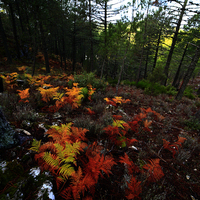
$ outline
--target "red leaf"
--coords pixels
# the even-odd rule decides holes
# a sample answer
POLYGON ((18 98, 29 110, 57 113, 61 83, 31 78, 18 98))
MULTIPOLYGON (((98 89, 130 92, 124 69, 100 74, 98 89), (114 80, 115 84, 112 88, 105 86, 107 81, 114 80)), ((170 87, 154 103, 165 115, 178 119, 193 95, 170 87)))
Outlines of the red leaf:
POLYGON ((161 179, 164 175, 164 174, 161 167, 159 163, 160 161, 160 159, 152 159, 148 161, 151 162, 147 164, 142 167, 147 170, 149 175, 148 180, 151 182, 155 182, 161 179))
POLYGON ((139 172, 139 170, 138 166, 137 166, 133 163, 134 162, 130 160, 129 156, 125 153, 124 157, 121 156, 120 159, 120 161, 118 162, 123 163, 128 165, 128 168, 129 174, 133 174, 134 171, 135 173, 139 172))
POLYGON ((180 137, 178 135, 178 141, 171 144, 169 143, 171 142, 169 142, 164 139, 163 140, 163 146, 166 150, 167 149, 173 153, 173 158, 178 150, 178 147, 181 147, 183 142, 187 139, 186 138, 180 137))
POLYGON ((115 120, 119 120, 122 119, 122 116, 120 115, 113 115, 113 117, 115 120))
POLYGON ((133 199, 139 196, 139 195, 142 191, 142 188, 140 184, 142 182, 138 182, 135 177, 132 177, 129 184, 128 182, 127 184, 129 189, 126 190, 126 193, 129 194, 125 197, 128 199, 133 199))
POLYGON ((88 110, 88 114, 90 115, 94 115, 96 113, 89 108, 85 108, 88 110))

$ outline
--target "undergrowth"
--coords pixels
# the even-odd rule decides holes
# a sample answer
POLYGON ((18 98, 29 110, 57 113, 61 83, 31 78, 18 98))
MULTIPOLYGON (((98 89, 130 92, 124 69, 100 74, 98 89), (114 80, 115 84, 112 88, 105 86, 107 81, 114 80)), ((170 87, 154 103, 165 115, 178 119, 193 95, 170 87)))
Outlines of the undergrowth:
MULTIPOLYGON (((30 115, 36 110, 44 113, 44 121, 48 118, 52 120, 51 122, 57 122, 54 126, 47 125, 48 129, 44 137, 39 139, 35 138, 30 148, 35 160, 43 173, 49 172, 53 178, 56 187, 54 192, 57 199, 156 199, 175 199, 174 197, 181 199, 179 195, 176 191, 178 185, 183 184, 183 194, 186 198, 190 198, 190 194, 195 196, 197 192, 189 189, 192 187, 192 181, 188 183, 185 178, 193 169, 185 171, 189 165, 188 161, 191 157, 188 153, 193 147, 192 152, 196 152, 195 157, 197 160, 199 156, 199 145, 196 138, 192 138, 182 131, 178 131, 172 136, 169 132, 173 129, 170 121, 158 112, 147 106, 144 108, 140 106, 141 94, 136 91, 132 99, 125 99, 120 96, 114 96, 114 92, 107 96, 100 95, 106 84, 99 80, 95 80, 94 74, 71 76, 64 75, 60 76, 38 76, 32 77, 26 74, 28 84, 21 86, 17 85, 16 81, 17 73, 4 75, 5 86, 10 93, 12 91, 15 98, 13 109, 15 109, 15 113, 20 112, 19 105, 27 109, 21 109, 21 113, 18 113, 24 117, 15 117, 20 125, 25 117, 30 115), (137 107, 130 116, 124 112, 124 107, 127 106, 129 111, 132 104, 137 107), (56 84, 55 79, 65 82, 65 86, 56 84), (33 100, 37 95, 37 101, 33 100)), ((161 86, 156 83, 153 84, 147 81, 140 81, 137 86, 145 90, 145 93, 157 95, 161 93, 167 93, 173 96, 174 88, 161 86)), ((6 181, 2 194, 9 193, 10 186, 6 181)), ((156 102, 156 99, 148 99, 155 102, 157 106, 155 108, 160 106, 162 102, 156 102)), ((35 120, 39 119, 33 114, 28 120, 35 120)), ((195 163, 194 167, 198 169, 198 163, 190 159, 190 162, 195 163)), ((175 108, 179 111, 185 106, 175 108)), ((127 96, 131 96, 127 90, 127 96)), ((167 108, 165 112, 170 112, 167 108)), ((194 177, 195 183, 198 182, 194 177)))

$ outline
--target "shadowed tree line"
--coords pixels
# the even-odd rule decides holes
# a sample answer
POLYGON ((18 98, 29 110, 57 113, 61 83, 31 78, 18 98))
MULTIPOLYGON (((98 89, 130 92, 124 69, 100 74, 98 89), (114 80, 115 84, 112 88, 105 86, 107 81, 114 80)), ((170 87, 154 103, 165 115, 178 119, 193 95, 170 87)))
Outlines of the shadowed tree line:
POLYGON ((120 9, 113 9, 114 3, 110 0, 60 0, 62 1, 53 0, 49 1, 43 0, 30 1, 26 0, 2 0, 1 5, 0 21, 1 43, 3 47, 3 52, 9 64, 18 59, 28 58, 33 65, 32 76, 35 72, 37 52, 42 52, 46 69, 46 73, 50 73, 50 69, 49 58, 57 58, 62 69, 70 73, 74 73, 78 70, 95 71, 99 76, 113 79, 117 79, 117 87, 121 80, 127 79, 138 82, 143 79, 149 79, 150 76, 156 76, 153 80, 164 85, 171 84, 179 90, 176 98, 180 99, 191 77, 197 76, 199 71, 199 34, 200 22, 199 11, 200 5, 194 1, 183 0, 179 1, 172 1, 162 0, 158 1, 146 0, 137 1, 133 0, 131 4, 121 7, 117 4, 120 9), (116 14, 127 10, 130 5, 134 11, 131 21, 124 17, 120 20, 112 22, 110 17, 116 14))

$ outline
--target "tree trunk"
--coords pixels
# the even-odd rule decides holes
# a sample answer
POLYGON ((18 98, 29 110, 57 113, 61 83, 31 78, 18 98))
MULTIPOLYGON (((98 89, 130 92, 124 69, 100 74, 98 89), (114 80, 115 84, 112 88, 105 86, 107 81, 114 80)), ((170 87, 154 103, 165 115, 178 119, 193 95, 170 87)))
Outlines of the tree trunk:
POLYGON ((3 43, 5 49, 6 57, 7 55, 7 60, 11 65, 12 61, 12 57, 11 56, 8 48, 6 35, 4 30, 1 18, 1 13, 0 16, 0 32, 2 37, 3 43))
POLYGON ((122 73, 124 69, 125 61, 127 54, 128 49, 130 41, 130 37, 129 39, 129 43, 128 44, 124 55, 122 64, 119 76, 117 85, 116 86, 116 95, 118 95, 118 89, 121 79, 122 73))
POLYGON ((178 92, 178 93, 175 98, 175 99, 180 100, 182 97, 185 89, 191 77, 193 72, 200 57, 200 47, 198 47, 194 56, 188 69, 182 83, 181 87, 178 92))
POLYGON ((147 77, 147 70, 148 66, 149 52, 149 48, 150 50, 149 46, 149 44, 147 48, 146 61, 144 73, 144 79, 148 78, 147 77))
POLYGON ((107 48, 107 0, 105 2, 105 6, 104 21, 104 26, 105 36, 104 40, 105 50, 105 56, 104 65, 104 69, 106 73, 105 75, 105 79, 107 80, 107 76, 108 74, 107 69, 108 71, 107 66, 108 68, 108 63, 107 48))
POLYGON ((23 26, 21 14, 19 6, 18 0, 15 0, 16 6, 18 12, 20 24, 22 31, 23 33, 24 31, 24 27, 23 26))
POLYGON ((157 43, 155 57, 154 58, 154 62, 152 68, 152 73, 153 71, 156 66, 157 59, 158 55, 158 53, 160 42, 162 31, 162 27, 159 32, 159 35, 157 43))
POLYGON ((144 30, 143 39, 143 45, 141 54, 140 63, 137 76, 137 84, 139 82, 141 74, 142 63, 144 51, 145 44, 146 34, 147 27, 148 21, 148 15, 150 3, 150 0, 149 0, 148 4, 147 13, 146 17, 144 30))
POLYGON ((168 56, 166 64, 164 70, 164 74, 166 75, 166 79, 164 79, 162 84, 165 85, 166 85, 168 77, 169 69, 173 53, 177 39, 180 27, 184 13, 185 12, 188 0, 185 0, 184 3, 184 5, 182 7, 180 16, 177 24, 175 33, 173 38, 172 43, 168 56))
MULTIPOLYGON (((76 13, 74 13, 74 17, 73 32, 72 47, 72 68, 73 72, 75 72, 76 58, 76 50, 77 52, 76 46, 77 48, 76 41, 76 19, 77 21, 76 13)), ((76 0, 74 2, 74 6, 76 9, 76 0)))
POLYGON ((184 59, 184 57, 186 53, 188 45, 189 44, 187 44, 184 50, 184 52, 181 59, 180 63, 175 76, 173 81, 172 86, 176 87, 178 79, 180 72, 180 68, 181 70, 182 63, 184 59))
POLYGON ((46 73, 50 73, 49 61, 47 49, 46 40, 45 39, 43 27, 41 22, 39 20, 39 26, 41 34, 42 45, 45 61, 46 69, 46 73))
POLYGON ((93 39, 92 26, 91 11, 92 10, 91 7, 91 0, 89 0, 89 28, 90 28, 89 32, 90 38, 89 37, 90 41, 90 71, 93 71, 94 60, 93 45, 93 39))
POLYGON ((16 25, 14 15, 13 8, 11 3, 9 3, 11 18, 13 28, 13 32, 16 45, 17 57, 19 60, 20 58, 20 51, 19 44, 18 40, 17 33, 16 25))

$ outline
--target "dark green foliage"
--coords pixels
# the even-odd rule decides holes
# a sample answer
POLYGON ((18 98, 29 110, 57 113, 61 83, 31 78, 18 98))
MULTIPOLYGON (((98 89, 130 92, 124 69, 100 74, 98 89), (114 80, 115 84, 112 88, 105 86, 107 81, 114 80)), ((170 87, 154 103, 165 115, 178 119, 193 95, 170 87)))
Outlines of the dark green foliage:
POLYGON ((156 96, 160 94, 166 93, 167 91, 166 92, 166 87, 157 83, 150 83, 147 88, 144 89, 146 90, 144 90, 146 94, 147 94, 151 95, 156 96))
POLYGON ((88 97, 88 89, 89 88, 86 87, 82 88, 81 93, 83 95, 84 95, 83 99, 87 99, 88 97))
POLYGON ((155 68, 152 74, 151 72, 148 76, 148 80, 153 83, 159 83, 164 79, 166 78, 165 74, 163 74, 163 68, 160 66, 159 66, 155 68))
MULTIPOLYGON (((135 85, 139 88, 143 89, 147 95, 148 94, 151 95, 156 96, 160 94, 164 94, 173 95, 173 96, 177 94, 176 88, 170 85, 166 86, 166 87, 156 82, 151 82, 148 80, 142 80, 140 81, 135 85)), ((133 86, 136 83, 132 82, 131 82, 133 86)))
POLYGON ((146 80, 142 80, 140 81, 135 85, 139 88, 140 88, 144 90, 144 89, 149 87, 150 86, 150 82, 146 80))
POLYGON ((101 79, 97 79, 95 76, 95 74, 91 72, 89 73, 84 72, 83 74, 78 75, 74 75, 74 81, 72 82, 77 83, 79 83, 79 87, 87 87, 87 85, 91 84, 94 89, 95 87, 97 91, 100 90, 105 90, 106 86, 106 84, 103 78, 101 81, 101 79))
POLYGON ((191 130, 200 131, 200 123, 199 119, 194 118, 196 117, 191 117, 191 118, 185 121, 184 124, 186 125, 187 129, 191 130))
POLYGON ((121 82, 125 85, 135 86, 136 84, 136 82, 134 81, 124 80, 121 82))
POLYGON ((110 85, 114 87, 114 85, 115 87, 118 82, 118 79, 116 77, 115 79, 108 77, 107 80, 110 85))
POLYGON ((188 88, 187 86, 184 92, 184 96, 185 96, 191 99, 195 99, 195 96, 191 93, 193 93, 193 91, 192 87, 188 86, 188 88))
POLYGON ((177 94, 176 88, 170 85, 169 84, 166 88, 166 94, 174 96, 177 94))

